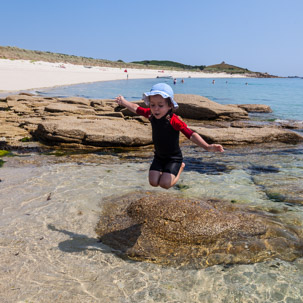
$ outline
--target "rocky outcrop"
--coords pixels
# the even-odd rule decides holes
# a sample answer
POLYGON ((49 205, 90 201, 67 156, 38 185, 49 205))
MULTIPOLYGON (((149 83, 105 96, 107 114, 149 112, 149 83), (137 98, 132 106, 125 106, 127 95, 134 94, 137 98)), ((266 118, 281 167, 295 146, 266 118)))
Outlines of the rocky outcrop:
POLYGON ((235 205, 226 201, 189 198, 179 195, 150 192, 137 192, 126 196, 109 199, 103 209, 96 231, 103 243, 113 248, 118 255, 140 261, 146 261, 168 265, 187 267, 202 268, 217 264, 253 263, 275 258, 291 261, 303 255, 303 243, 294 226, 286 226, 272 215, 250 210, 248 207, 235 205))
POLYGON ((43 141, 57 143, 55 142, 73 143, 103 147, 106 146, 138 146, 147 145, 152 143, 151 136, 151 131, 150 127, 134 120, 132 121, 127 121, 121 118, 105 117, 99 117, 99 119, 79 119, 76 117, 64 117, 52 121, 40 122, 36 131, 34 131, 34 135, 43 141))
MULTIPOLYGON (((1 140, 16 145, 22 137, 32 137, 47 144, 75 143, 87 146, 137 146, 151 144, 151 133, 149 120, 139 117, 125 109, 118 106, 114 100, 105 99, 101 100, 76 97, 60 98, 38 96, 29 94, 10 95, 0 100, 0 115, 1 129, 0 134, 1 140)), ((245 105, 245 110, 235 105, 221 105, 201 96, 191 95, 176 95, 176 99, 179 104, 177 114, 186 119, 190 119, 190 125, 209 142, 218 142, 222 144, 246 144, 268 142, 278 142, 296 143, 303 140, 302 136, 292 131, 282 130, 283 124, 275 125, 276 129, 265 124, 248 123, 248 111, 265 111, 264 106, 254 105, 245 105)), ((138 101, 138 105, 145 106, 143 101, 138 101)), ((291 127, 296 129, 301 125, 291 127)))
POLYGON ((270 106, 261 104, 241 104, 236 106, 242 109, 243 109, 249 113, 270 113, 272 112, 272 108, 271 110, 270 106))
MULTIPOLYGON (((183 118, 187 119, 200 120, 208 120, 227 121, 244 119, 248 119, 248 111, 245 110, 236 105, 222 105, 212 101, 209 99, 202 96, 197 95, 183 94, 176 94, 175 99, 179 106, 175 111, 175 113, 183 118)), ((125 109, 121 109, 124 114, 127 115, 133 116, 134 114, 125 109)), ((145 103, 142 101, 138 101, 140 102, 136 102, 139 106, 146 107, 145 103)), ((257 108, 258 105, 250 105, 254 108, 257 108)))
POLYGON ((87 107, 89 106, 81 105, 70 104, 60 103, 55 103, 45 107, 45 112, 54 113, 58 113, 61 115, 67 115, 71 114, 78 115, 94 115, 95 113, 94 109, 87 107))
POLYGON ((90 106, 91 104, 91 100, 86 98, 78 97, 66 97, 64 98, 57 98, 57 101, 61 103, 75 104, 78 105, 90 106))
POLYGON ((222 105, 212 101, 202 96, 194 95, 189 95, 179 94, 174 96, 175 98, 179 106, 175 113, 184 118, 192 119, 197 120, 231 120, 248 119, 248 112, 240 108, 228 105, 222 105))
POLYGON ((238 128, 235 127, 221 128, 192 127, 192 131, 193 130, 201 135, 207 142, 212 143, 219 143, 225 145, 234 145, 253 144, 257 144, 273 142, 277 142, 290 143, 295 144, 303 141, 303 137, 297 133, 290 131, 285 130, 274 127, 260 127, 238 128))
POLYGON ((18 125, 8 124, 0 124, 0 142, 5 142, 9 139, 13 140, 17 140, 17 141, 21 140, 26 137, 30 136, 28 132, 24 129, 19 127, 18 125))

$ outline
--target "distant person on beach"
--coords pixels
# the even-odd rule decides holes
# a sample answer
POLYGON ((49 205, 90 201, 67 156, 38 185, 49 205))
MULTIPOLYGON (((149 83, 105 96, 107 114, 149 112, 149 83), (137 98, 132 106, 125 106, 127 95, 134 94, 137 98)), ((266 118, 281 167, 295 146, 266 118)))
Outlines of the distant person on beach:
POLYGON ((173 83, 176 84, 177 80, 175 79, 174 78, 173 83))
POLYGON ((184 79, 183 80, 182 78, 181 83, 184 83, 184 79))
POLYGON ((150 120, 152 128, 152 135, 155 151, 154 158, 149 171, 149 181, 150 185, 155 187, 159 186, 163 188, 168 189, 176 184, 185 166, 181 150, 179 146, 179 135, 180 131, 190 140, 207 151, 216 152, 223 152, 224 150, 222 146, 218 144, 209 144, 202 139, 202 137, 188 128, 184 122, 180 120, 178 116, 173 113, 173 109, 178 107, 177 103, 174 99, 174 94, 172 88, 168 85, 164 83, 158 83, 153 86, 150 91, 143 94, 143 99, 145 103, 150 108, 144 108, 134 103, 127 101, 124 97, 120 95, 116 98, 116 102, 121 106, 125 107, 132 112, 145 117, 150 120))

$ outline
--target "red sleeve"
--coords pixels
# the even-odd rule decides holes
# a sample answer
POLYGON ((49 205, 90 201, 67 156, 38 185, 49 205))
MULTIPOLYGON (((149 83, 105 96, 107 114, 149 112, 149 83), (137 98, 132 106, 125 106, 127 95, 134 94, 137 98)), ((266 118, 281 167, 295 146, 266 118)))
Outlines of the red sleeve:
POLYGON ((151 112, 150 108, 144 108, 139 106, 136 111, 137 114, 141 116, 143 116, 147 118, 149 118, 151 114, 151 112))
POLYGON ((175 130, 180 131, 189 139, 191 139, 190 138, 194 132, 190 129, 187 127, 186 123, 185 123, 179 119, 177 115, 173 114, 170 121, 171 124, 175 130))

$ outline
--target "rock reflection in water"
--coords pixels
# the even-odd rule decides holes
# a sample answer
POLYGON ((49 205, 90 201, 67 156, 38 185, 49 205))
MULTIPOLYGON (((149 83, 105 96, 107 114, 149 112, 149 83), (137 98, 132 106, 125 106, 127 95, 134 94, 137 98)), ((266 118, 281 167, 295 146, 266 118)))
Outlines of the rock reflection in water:
POLYGON ((224 201, 188 198, 181 195, 151 192, 135 192, 135 193, 109 200, 105 205, 99 222, 96 231, 103 243, 113 248, 116 253, 122 257, 140 261, 146 261, 179 267, 194 268, 201 268, 219 264, 253 263, 275 258, 291 261, 303 255, 303 241, 296 233, 295 227, 283 225, 274 215, 253 211, 243 206, 236 206, 224 201))

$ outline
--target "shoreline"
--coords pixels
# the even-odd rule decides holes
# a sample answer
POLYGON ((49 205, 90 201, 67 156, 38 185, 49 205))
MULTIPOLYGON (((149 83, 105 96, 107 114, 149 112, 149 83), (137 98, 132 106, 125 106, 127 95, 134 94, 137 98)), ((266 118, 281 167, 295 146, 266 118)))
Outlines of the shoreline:
POLYGON ((26 90, 32 90, 50 88, 60 86, 107 81, 134 79, 144 79, 170 76, 174 78, 250 78, 245 75, 235 74, 195 72, 186 71, 164 70, 112 68, 108 67, 75 65, 62 63, 53 63, 41 61, 20 60, 0 59, 0 94, 5 95, 26 90))

